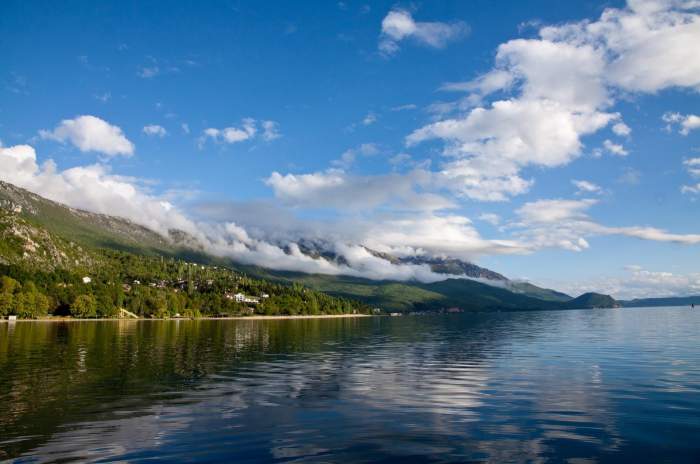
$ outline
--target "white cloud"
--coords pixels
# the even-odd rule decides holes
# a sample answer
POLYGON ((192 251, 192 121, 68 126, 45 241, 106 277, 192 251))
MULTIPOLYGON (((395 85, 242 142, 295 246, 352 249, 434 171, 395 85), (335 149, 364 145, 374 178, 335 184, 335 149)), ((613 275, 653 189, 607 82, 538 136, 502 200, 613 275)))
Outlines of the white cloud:
POLYGON ((167 132, 165 128, 159 125, 151 124, 153 125, 148 125, 143 127, 143 132, 147 135, 152 136, 156 136, 162 138, 166 136, 167 132))
POLYGON ((201 148, 208 139, 218 142, 233 144, 251 140, 258 136, 267 142, 274 140, 280 137, 278 122, 267 120, 259 122, 252 118, 244 118, 240 127, 231 126, 220 129, 216 128, 205 128, 198 142, 201 148), (259 132, 258 125, 262 127, 262 133, 259 132))
POLYGON ((462 82, 450 82, 442 84, 439 90, 444 91, 469 92, 476 92, 483 96, 488 95, 496 91, 509 89, 515 81, 515 77, 513 73, 504 70, 496 69, 478 77, 472 81, 462 82))
POLYGON ((574 44, 544 40, 533 40, 515 39, 499 46, 496 58, 497 66, 501 67, 521 82, 522 98, 552 100, 566 107, 580 111, 591 111, 608 106, 611 101, 601 75, 604 71, 605 63, 603 52, 589 44, 574 44))
POLYGON ((427 46, 434 48, 443 48, 450 42, 465 37, 469 31, 469 27, 463 22, 444 23, 440 22, 416 22, 409 11, 401 9, 394 9, 389 12, 382 22, 379 48, 380 52, 386 56, 394 55, 399 49, 399 43, 404 40, 410 39, 427 46))
POLYGON ((620 144, 615 143, 608 139, 603 142, 603 146, 606 151, 614 155, 621 156, 626 156, 630 153, 620 144))
POLYGON ((517 214, 525 223, 532 224, 548 224, 557 223, 566 220, 579 219, 586 218, 585 211, 598 201, 592 199, 576 200, 565 200, 557 199, 555 200, 539 200, 527 203, 517 210, 517 214))
POLYGON ((677 125, 679 128, 679 133, 683 135, 688 135, 693 130, 700 128, 700 116, 692 114, 686 115, 682 115, 678 113, 667 112, 662 116, 662 120, 668 123, 666 128, 670 131, 673 125, 677 125))
POLYGON ((629 136, 631 133, 631 129, 623 122, 619 122, 615 124, 614 124, 612 128, 613 131, 616 135, 621 136, 629 136))
POLYGON ((134 145, 125 136, 120 128, 92 115, 84 115, 71 119, 64 120, 52 131, 42 129, 39 133, 41 138, 54 140, 64 143, 69 142, 83 152, 93 151, 109 156, 123 155, 130 156, 134 153, 134 145))
POLYGON ((578 189, 577 193, 582 194, 595 194, 602 193, 602 188, 594 183, 584 180, 571 180, 572 184, 578 189))
POLYGON ((507 201, 511 197, 526 193, 535 182, 531 180, 525 179, 517 175, 518 169, 515 164, 507 160, 489 159, 485 157, 475 157, 466 159, 460 159, 442 164, 442 170, 435 175, 441 180, 441 185, 460 197, 466 197, 473 200, 495 202, 507 201))
POLYGON ((700 244, 700 234, 677 234, 653 227, 630 226, 620 227, 610 227, 595 222, 587 215, 587 210, 598 202, 593 199, 572 200, 554 199, 528 202, 516 211, 519 220, 508 225, 508 229, 514 229, 516 238, 522 243, 528 244, 531 250, 535 250, 543 248, 561 248, 573 251, 581 251, 589 247, 587 238, 595 236, 612 235, 619 235, 652 241, 668 242, 686 245, 693 245, 700 244))
POLYGON ((440 139, 446 142, 445 154, 458 159, 445 164, 444 174, 455 179, 455 189, 462 188, 465 195, 477 200, 504 200, 509 196, 525 193, 533 182, 520 178, 519 173, 523 167, 534 165, 552 167, 565 165, 580 155, 582 147, 581 136, 594 132, 608 124, 616 115, 597 112, 575 112, 552 100, 541 100, 514 99, 494 102, 490 108, 477 108, 470 111, 465 117, 440 121, 426 126, 413 132, 406 140, 409 146, 431 139, 440 139), (455 176, 456 171, 462 176, 455 176))
POLYGON ((452 208, 454 204, 442 196, 434 193, 420 191, 432 186, 435 181, 431 173, 423 170, 415 170, 405 174, 391 174, 372 176, 355 176, 346 174, 343 170, 331 169, 326 171, 307 174, 282 174, 275 172, 264 182, 273 189, 276 197, 288 205, 296 207, 317 208, 334 208, 342 210, 366 211, 389 206, 395 209, 431 211, 452 208))
POLYGON ((182 123, 181 126, 182 131, 186 134, 190 134, 190 128, 188 124, 186 123, 182 123))
POLYGON ((685 160, 683 163, 686 168, 689 174, 694 177, 700 177, 700 157, 685 160))
POLYGON ((696 12, 698 8, 697 2, 678 0, 629 0, 626 9, 609 8, 605 10, 598 21, 586 21, 558 26, 546 27, 540 30, 541 37, 546 40, 562 41, 578 45, 592 45, 605 51, 606 57, 605 78, 610 85, 632 92, 654 93, 670 87, 700 88, 700 58, 695 47, 700 40, 700 16, 696 12))
POLYGON ((494 102, 490 109, 478 108, 470 111, 465 118, 446 120, 431 124, 415 131, 406 138, 409 146, 431 139, 438 138, 448 141, 452 145, 447 149, 450 155, 469 155, 504 159, 518 166, 533 164, 551 167, 566 164, 580 154, 582 146, 580 136, 591 133, 605 126, 615 115, 600 113, 575 113, 555 101, 547 100, 506 100, 494 102))
MULTIPOLYGON (((539 37, 534 39, 514 39, 498 46, 494 68, 471 81, 444 84, 440 90, 469 92, 457 102, 441 102, 431 105, 440 119, 453 112, 462 112, 456 116, 435 122, 415 131, 406 138, 409 146, 433 138, 445 143, 444 155, 460 160, 477 160, 481 166, 490 164, 489 175, 480 175, 475 185, 489 185, 483 180, 508 178, 523 180, 519 171, 527 166, 553 167, 568 164, 580 155, 583 145, 582 139, 613 123, 612 132, 619 136, 627 136, 632 132, 618 114, 607 111, 624 92, 654 93, 670 87, 679 87, 700 90, 700 57, 694 45, 700 41, 700 17, 696 3, 671 0, 638 0, 621 9, 607 8, 598 20, 574 22, 539 29, 539 37), (499 91, 513 93, 512 98, 502 98, 489 104, 482 104, 485 97, 499 91)), ((466 195, 474 199, 506 198, 515 193, 489 191, 481 194, 473 189, 466 195)), ((607 140, 602 147, 613 155, 624 156, 629 152, 623 145, 607 140)), ((397 35, 410 29, 410 21, 397 16, 397 35)), ((691 117, 681 131, 688 133, 696 123, 691 117)), ((602 154, 600 148, 593 154, 602 154)), ((519 188, 519 194, 528 188, 519 188)))

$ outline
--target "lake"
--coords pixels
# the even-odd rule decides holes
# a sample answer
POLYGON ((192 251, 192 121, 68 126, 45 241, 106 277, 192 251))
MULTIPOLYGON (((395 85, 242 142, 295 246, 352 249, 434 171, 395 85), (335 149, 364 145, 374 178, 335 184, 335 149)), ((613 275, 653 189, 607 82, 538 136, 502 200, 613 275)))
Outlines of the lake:
POLYGON ((249 462, 379 462, 383 463, 488 461, 571 462, 700 462, 700 311, 687 308, 564 311, 271 321, 169 321, 25 322, 0 324, 0 460, 18 458, 18 462, 87 460, 249 462))

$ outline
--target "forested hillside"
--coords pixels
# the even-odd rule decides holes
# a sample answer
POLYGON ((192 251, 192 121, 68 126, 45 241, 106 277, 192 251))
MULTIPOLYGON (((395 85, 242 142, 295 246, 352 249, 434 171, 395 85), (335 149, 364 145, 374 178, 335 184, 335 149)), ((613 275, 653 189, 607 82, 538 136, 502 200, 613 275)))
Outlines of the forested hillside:
POLYGON ((336 314, 369 311, 365 305, 349 299, 332 297, 296 284, 286 285, 248 277, 244 274, 222 266, 190 262, 174 257, 139 255, 123 251, 79 245, 21 217, 18 208, 11 210, 0 208, 0 316, 15 314, 21 317, 38 317, 50 314, 80 317, 118 317, 121 307, 139 316, 166 317, 228 316, 254 314, 278 315, 313 314, 336 314))

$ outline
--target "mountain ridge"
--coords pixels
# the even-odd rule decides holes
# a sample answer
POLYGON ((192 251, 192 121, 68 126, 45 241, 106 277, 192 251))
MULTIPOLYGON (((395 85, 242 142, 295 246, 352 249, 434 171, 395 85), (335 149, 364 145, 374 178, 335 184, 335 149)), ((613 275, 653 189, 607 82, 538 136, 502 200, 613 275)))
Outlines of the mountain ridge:
MULTIPOLYGON (((514 281, 494 271, 454 258, 422 256, 398 257, 366 248, 371 254, 394 263, 429 266, 433 272, 446 275, 446 279, 429 283, 415 281, 377 280, 342 275, 314 274, 276 270, 238 263, 229 259, 207 254, 190 235, 182 231, 170 230, 167 237, 127 219, 72 208, 4 182, 0 182, 0 206, 44 227, 50 232, 71 244, 124 251, 149 256, 161 256, 191 259, 195 262, 224 264, 258 278, 289 284, 300 283, 330 295, 355 299, 392 311, 439 310, 454 308, 468 310, 567 309, 573 305, 613 307, 619 305, 611 296, 594 297, 582 295, 576 298, 554 290, 541 288, 527 282, 514 281)), ((344 258, 311 241, 302 241, 299 247, 305 255, 341 262, 344 258)))

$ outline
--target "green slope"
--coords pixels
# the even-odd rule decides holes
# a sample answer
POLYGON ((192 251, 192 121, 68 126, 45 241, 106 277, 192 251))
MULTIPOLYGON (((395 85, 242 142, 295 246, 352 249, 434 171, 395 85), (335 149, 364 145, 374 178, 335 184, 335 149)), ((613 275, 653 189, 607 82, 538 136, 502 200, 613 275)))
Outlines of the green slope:
POLYGON ((608 308, 613 308, 620 307, 620 304, 614 299, 611 296, 597 293, 589 292, 582 295, 565 303, 565 308, 576 309, 608 308))
POLYGON ((501 287, 493 286, 469 279, 453 279, 427 284, 416 282, 377 281, 357 277, 311 274, 277 271, 250 266, 242 267, 248 275, 277 281, 298 282, 309 287, 332 295, 361 300, 372 306, 379 307, 386 311, 433 310, 455 307, 470 311, 501 309, 508 310, 559 309, 563 306, 560 302, 541 300, 507 290, 501 287))
POLYGON ((508 289, 512 291, 529 297, 547 301, 564 302, 568 301, 572 299, 570 295, 550 289, 539 287, 527 282, 509 281, 508 289))

